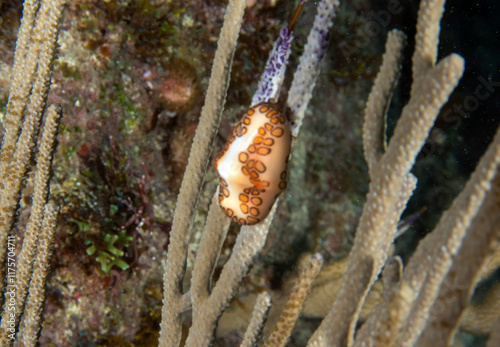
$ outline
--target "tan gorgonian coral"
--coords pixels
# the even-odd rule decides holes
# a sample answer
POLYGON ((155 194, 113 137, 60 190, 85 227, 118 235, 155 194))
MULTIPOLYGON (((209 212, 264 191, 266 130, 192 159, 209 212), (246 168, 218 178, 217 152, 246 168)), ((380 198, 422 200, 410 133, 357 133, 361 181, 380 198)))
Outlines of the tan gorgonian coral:
POLYGON ((265 320, 266 320, 271 304, 271 296, 267 292, 263 292, 258 296, 254 306, 254 310, 241 344, 240 347, 248 347, 255 346, 259 340, 261 335, 265 320))
MULTIPOLYGON (((370 190, 339 292, 331 310, 311 340, 310 345, 340 346, 345 345, 413 345, 425 325, 429 310, 439 291, 440 284, 452 263, 451 257, 457 250, 466 229, 475 215, 489 188, 489 183, 496 171, 499 160, 496 141, 482 160, 469 183, 450 210, 445 214, 436 229, 423 243, 427 246, 420 248, 401 277, 400 270, 387 270, 383 303, 373 313, 354 340, 355 327, 368 291, 372 287, 387 259, 389 249, 396 234, 397 223, 417 183, 410 171, 440 109, 456 86, 463 72, 463 59, 457 55, 450 55, 436 64, 439 24, 443 9, 443 1, 425 1, 421 3, 417 28, 416 46, 413 58, 414 80, 410 99, 403 111, 389 144, 385 138, 385 116, 394 86, 398 78, 404 35, 398 31, 390 32, 382 66, 367 104, 364 131, 364 147, 371 178, 370 190), (434 255, 434 260, 424 259, 428 254, 434 255)), ((203 234, 193 274, 191 293, 193 304, 193 322, 207 320, 226 306, 228 298, 217 284, 210 294, 207 288, 225 233, 209 232, 210 226, 203 234)), ((233 272, 244 272, 264 242, 272 216, 264 221, 253 227, 243 227, 231 257, 224 269, 218 283, 230 283, 228 290, 233 293, 237 279, 233 272)), ((290 94, 298 104, 289 106, 295 118, 294 136, 298 133, 307 100, 293 88, 305 90, 298 82, 291 89, 290 94)), ((289 319, 279 321, 276 329, 286 331, 283 336, 290 334, 289 319)), ((207 331, 201 335, 187 338, 199 346, 211 333, 207 331)), ((217 223, 225 229, 227 222, 214 216, 218 213, 211 209, 208 219, 217 223)), ((293 302, 301 295, 294 291, 288 302, 293 302)), ((311 65, 305 71, 317 72, 317 65, 311 65)), ((262 318, 267 308, 256 310, 262 318)), ((294 321, 297 308, 290 319, 294 321)))
MULTIPOLYGON (((207 112, 217 122, 204 120, 203 112, 192 147, 188 165, 179 196, 173 223, 164 280, 164 303, 160 341, 161 346, 177 346, 180 341, 180 314, 187 309, 192 308, 192 323, 186 342, 190 346, 206 346, 212 343, 216 324, 220 316, 238 291, 240 284, 253 262, 254 258, 263 247, 276 207, 276 203, 267 217, 255 226, 243 226, 237 239, 230 258, 224 266, 216 284, 211 283, 212 274, 226 235, 230 220, 224 215, 219 206, 216 192, 209 210, 206 225, 201 237, 194 264, 190 290, 183 295, 180 284, 184 275, 184 268, 190 225, 196 203, 196 197, 200 189, 211 144, 218 120, 215 116, 216 112, 207 112)), ((326 38, 324 29, 330 27, 338 0, 323 0, 318 7, 318 12, 310 39, 301 60, 302 72, 298 74, 293 83, 299 83, 304 92, 299 101, 309 102, 317 73, 305 78, 311 68, 316 69, 322 57, 318 52, 324 52, 326 38), (321 30, 321 35, 316 34, 321 30)), ((232 38, 233 50, 245 3, 234 0, 228 6, 217 52, 225 52, 232 58, 232 54, 227 48, 228 44, 225 40, 232 38)), ((216 53, 208 95, 211 89, 220 91, 215 99, 207 95, 205 108, 210 109, 218 102, 217 111, 222 110, 230 64, 225 63, 222 71, 219 67, 216 53)), ((290 108, 302 109, 302 117, 307 105, 299 104, 295 105, 292 101, 290 108)), ((301 117, 300 112, 291 117, 301 117)))
MULTIPOLYGON (((186 259, 186 255, 192 219, 208 162, 209 156, 217 130, 225 100, 236 42, 239 33, 246 1, 238 0, 231 0, 226 11, 223 28, 220 35, 211 75, 213 80, 217 80, 217 83, 210 83, 206 97, 206 102, 202 110, 198 126, 191 149, 190 155, 177 201, 177 205, 173 220, 164 279, 164 292, 161 329, 159 342, 159 346, 177 346, 180 342, 181 327, 180 314, 190 307, 190 295, 184 295, 181 287, 186 259)), ((222 216, 222 211, 218 211, 222 216)))
POLYGON ((385 145, 384 126, 378 123, 384 122, 386 110, 399 69, 398 63, 403 41, 401 34, 394 32, 389 35, 384 60, 366 107, 364 134, 364 149, 369 166, 371 179, 370 188, 342 284, 332 309, 311 341, 309 345, 345 346, 414 346, 431 314, 430 308, 436 301, 441 285, 451 266, 467 229, 476 215, 487 194, 492 194, 490 184, 497 171, 500 160, 500 132, 496 137, 463 191, 455 200, 452 206, 443 216, 433 232, 422 241, 409 263, 400 280, 387 287, 382 304, 375 309, 354 339, 354 330, 359 312, 368 291, 386 261, 388 250, 394 239, 397 221, 415 185, 415 179, 409 172, 441 107, 447 100, 463 72, 463 59, 455 54, 446 57, 436 64, 439 23, 443 11, 444 1, 421 1, 417 29, 416 44, 413 60, 413 82, 410 100, 404 108, 389 144, 385 145), (392 67, 395 72, 387 74, 387 69, 392 67))
POLYGON ((324 261, 320 254, 315 254, 311 256, 308 256, 300 262, 297 277, 290 293, 289 294, 279 318, 275 326, 265 339, 263 346, 270 347, 279 347, 283 346, 287 343, 293 328, 298 317, 307 294, 312 283, 318 274, 324 261))
MULTIPOLYGON (((367 199, 339 290, 332 307, 309 342, 309 346, 411 346, 415 344, 429 320, 430 310, 440 293, 440 287, 455 260, 466 232, 491 189, 491 182, 496 175, 500 158, 500 134, 496 137, 465 188, 431 234, 424 239, 403 273, 401 262, 397 257, 389 257, 389 251, 396 235, 398 221, 416 185, 416 179, 410 172, 441 108, 447 101, 463 73, 464 61, 460 56, 453 54, 437 62, 437 49, 441 18, 444 6, 444 0, 422 0, 419 11, 415 51, 413 57, 413 81, 410 100, 403 110, 393 135, 388 144, 385 135, 385 116, 400 70, 401 53, 405 39, 404 34, 394 30, 389 35, 382 65, 367 103, 363 136, 364 148, 371 180, 367 199), (382 303, 374 309, 361 329, 354 335, 362 307, 384 266, 382 303)), ((174 237, 170 244, 165 277, 165 291, 161 345, 178 346, 180 337, 179 315, 182 310, 192 309, 192 324, 185 345, 205 346, 212 343, 216 321, 238 289, 238 285, 264 244, 274 211, 263 222, 251 227, 243 226, 231 254, 215 286, 211 282, 212 273, 220 252, 229 222, 218 208, 215 194, 200 242, 194 266, 190 291, 183 294, 180 287, 186 255, 188 235, 196 199, 206 164, 206 155, 190 159, 191 168, 185 177, 174 219, 174 237), (190 199, 181 198, 183 189, 190 192, 190 199)), ((297 136, 314 83, 319 61, 301 62, 289 94, 293 96, 287 103, 294 123, 292 135, 297 136)), ((279 345, 287 339, 301 307, 305 286, 299 285, 301 290, 292 291, 285 319, 279 320, 275 331, 280 331, 279 345)), ((269 306, 268 297, 264 295, 259 298, 245 344, 253 344, 258 342, 259 321, 262 325, 269 306)), ((331 16, 318 16, 310 36, 312 45, 304 49, 306 56, 326 43, 315 37, 331 24, 331 16)), ((204 129, 211 127, 200 120, 200 134, 205 142, 195 142, 191 152, 206 154, 211 140, 204 129)), ((319 12, 333 13, 338 1, 320 1, 319 12)), ((225 86, 228 69, 212 74, 223 79, 212 79, 214 84, 225 86)), ((463 248, 463 252, 474 252, 492 243, 488 239, 482 244, 474 243, 473 250, 463 248)), ((304 274, 304 283, 310 283, 313 277, 304 274)), ((474 276, 468 275, 468 280, 472 287, 474 276)), ((469 290, 464 292, 464 297, 468 297, 469 290)), ((471 267, 469 273, 478 271, 471 267)), ((231 13, 232 1, 227 13, 231 13)), ((478 261, 476 269, 483 263, 478 261)))
POLYGON ((51 249, 54 240, 56 209, 51 204, 47 204, 49 189, 49 179, 59 122, 62 113, 60 105, 51 105, 45 112, 46 101, 49 89, 60 20, 65 1, 61 0, 43 1, 27 0, 24 4, 23 16, 18 35, 5 122, 5 133, 2 141, 0 171, 1 182, 0 223, 0 256, 3 261, 8 251, 3 274, 7 276, 5 283, 2 276, 2 287, 5 297, 1 322, 0 345, 5 346, 11 345, 16 339, 22 346, 32 346, 36 345, 41 325, 42 304, 45 298, 45 280, 49 269, 51 249), (28 174, 30 157, 36 152, 36 163, 33 182, 34 189, 29 220, 25 230, 23 244, 16 263, 15 252, 16 244, 15 237, 9 238, 24 179, 28 174), (36 144, 42 118, 44 122, 41 140, 37 149, 36 144))
MULTIPOLYGON (((330 310, 332 305, 339 290, 347 265, 347 257, 329 265, 324 266, 312 284, 310 291, 305 300, 302 314, 307 317, 318 317, 322 318, 326 316, 330 310)), ((383 290, 381 281, 377 281, 371 288, 360 314, 360 320, 365 321, 368 315, 372 311, 374 307, 382 301, 382 296, 383 290)))

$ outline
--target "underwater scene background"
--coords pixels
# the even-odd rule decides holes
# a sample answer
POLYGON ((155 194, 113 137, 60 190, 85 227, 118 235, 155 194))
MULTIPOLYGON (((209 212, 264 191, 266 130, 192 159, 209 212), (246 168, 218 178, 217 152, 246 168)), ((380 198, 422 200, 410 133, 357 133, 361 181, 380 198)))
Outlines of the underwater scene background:
MULTIPOLYGON (((63 114, 52 164, 50 195, 59 210, 39 340, 40 346, 157 346, 162 316, 163 276, 176 202, 205 97, 228 0, 188 0, 181 2, 165 0, 67 0, 62 18, 47 104, 61 104, 63 114)), ((319 253, 323 259, 323 269, 313 283, 287 345, 304 347, 331 307, 341 282, 371 181, 363 153, 362 130, 365 104, 381 63, 388 32, 396 27, 407 35, 400 78, 389 104, 387 136, 391 137, 402 109, 410 97, 418 1, 341 0, 305 119, 288 164, 288 187, 281 195, 267 239, 235 297, 218 322, 213 341, 214 346, 240 346, 258 294, 269 292, 273 302, 267 325, 276 322, 297 277, 298 265, 308 255, 319 253)), ((500 121, 500 24, 500 5, 494 1, 447 1, 442 19, 438 60, 454 52, 465 58, 464 76, 440 112, 412 171, 419 181, 407 206, 398 227, 400 234, 389 252, 407 262, 423 237, 430 232, 464 186, 497 131, 500 121)), ((213 164, 236 124, 249 106, 273 44, 297 6, 296 1, 270 0, 247 0, 223 113, 190 233, 183 287, 188 290, 195 257, 212 197, 219 182, 213 164)), ((485 346, 492 327, 500 312, 498 271, 494 270, 476 288, 453 346, 485 346)), ((0 0, 0 111, 4 128, 17 33, 22 12, 22 0, 0 0)), ((285 100, 319 4, 308 0, 295 27, 289 65, 279 100, 285 100)), ((18 208, 12 232, 18 257, 32 205, 34 170, 27 171, 18 208)), ((232 223, 212 274, 216 283, 236 241, 241 226, 232 223)), ((361 323, 383 298, 382 282, 376 281, 360 316, 361 323)), ((182 312, 182 344, 185 340, 192 321, 192 310, 182 312)), ((28 166, 34 169, 36 162, 32 155, 28 166)))

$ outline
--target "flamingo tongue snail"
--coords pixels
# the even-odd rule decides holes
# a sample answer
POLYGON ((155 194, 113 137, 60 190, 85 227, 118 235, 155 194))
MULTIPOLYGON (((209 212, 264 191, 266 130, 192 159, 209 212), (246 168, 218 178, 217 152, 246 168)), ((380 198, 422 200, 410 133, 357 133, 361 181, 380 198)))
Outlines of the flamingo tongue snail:
POLYGON ((254 106, 250 107, 236 126, 223 149, 216 158, 215 165, 220 181, 218 201, 223 211, 233 221, 243 225, 252 225, 258 223, 267 216, 278 196, 287 187, 287 165, 291 148, 291 132, 289 120, 281 113, 277 111, 275 102, 284 79, 287 60, 291 50, 291 43, 293 38, 292 31, 303 8, 305 0, 301 0, 288 26, 283 27, 267 62, 265 70, 259 82, 257 90, 252 100, 254 106))
POLYGON ((215 166, 220 179, 219 202, 222 209, 233 221, 243 225, 254 225, 266 217, 279 194, 286 188, 287 166, 291 144, 291 133, 289 123, 285 116, 276 110, 273 104, 262 102, 250 108, 236 126, 220 154, 216 157, 215 166))

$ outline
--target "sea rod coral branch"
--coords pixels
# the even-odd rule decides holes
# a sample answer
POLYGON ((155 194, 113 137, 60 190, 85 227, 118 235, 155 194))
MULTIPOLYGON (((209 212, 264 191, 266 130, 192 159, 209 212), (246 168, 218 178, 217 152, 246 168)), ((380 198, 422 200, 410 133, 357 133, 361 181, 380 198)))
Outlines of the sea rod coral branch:
MULTIPOLYGON (((44 130, 37 150, 34 183, 34 190, 30 216, 24 236, 24 240, 17 264, 11 255, 5 267, 15 271, 16 276, 12 276, 12 271, 6 284, 18 290, 14 307, 16 312, 8 311, 7 299, 4 303, 0 333, 0 345, 9 346, 15 341, 19 319, 28 316, 27 324, 22 325, 19 329, 29 329, 25 332, 29 335, 33 327, 31 321, 40 321, 41 307, 39 303, 43 302, 45 279, 48 267, 45 258, 40 258, 37 263, 35 259, 39 244, 37 240, 55 232, 53 223, 49 223, 47 228, 43 227, 42 218, 48 195, 48 184, 59 121, 62 114, 60 106, 53 105, 44 112, 47 95, 49 90, 59 26, 65 1, 61 0, 45 1, 28 1, 24 5, 24 11, 17 43, 8 104, 5 119, 6 131, 2 140, 0 172, 1 180, 0 221, 0 256, 4 261, 6 253, 6 241, 14 221, 14 214, 19 205, 19 198, 23 180, 27 175, 30 159, 35 151, 41 118, 45 119, 44 130), (33 281, 33 262, 36 262, 37 280, 33 281), (23 308, 30 311, 23 316, 23 308), (24 302, 28 294, 28 303, 24 302)), ((2 271, 2 288, 8 298, 2 271)), ((32 343, 36 342, 38 334, 34 334, 32 343)), ((45 254, 51 254, 48 247, 45 254)))
POLYGON ((336 9, 339 5, 339 0, 326 0, 319 3, 317 12, 312 29, 309 34, 306 46, 300 60, 300 63, 294 75, 287 100, 287 105, 291 110, 292 134, 293 139, 297 137, 304 118, 306 109, 312 96, 319 70, 319 64, 323 57, 326 50, 329 36, 329 30, 333 24, 333 20, 336 15, 336 9))
POLYGON ((38 338, 42 323, 42 318, 43 304, 45 300, 45 286, 48 273, 50 269, 50 261, 52 253, 52 247, 54 243, 55 234, 58 211, 54 204, 49 202, 45 206, 41 228, 37 253, 33 268, 33 273, 30 284, 29 293, 26 303, 25 312, 21 321, 19 330, 20 334, 20 345, 28 347, 37 345, 38 338))
MULTIPOLYGON (((275 208, 275 204, 269 215, 261 222, 251 227, 243 226, 237 239, 230 258, 225 265, 217 282, 209 295, 211 285, 210 279, 213 268, 226 233, 227 225, 223 225, 219 218, 212 218, 212 216, 222 215, 215 196, 209 211, 209 217, 201 238, 194 266, 193 272, 191 292, 193 315, 193 322, 186 344, 199 346, 210 344, 212 339, 216 320, 228 305, 236 293, 243 278, 247 273, 254 260, 256 254, 261 250, 264 245, 275 208)), ((333 19, 333 14, 324 11, 334 11, 335 6, 327 6, 323 4, 318 7, 319 18, 333 19)), ((328 31, 322 30, 323 35, 311 35, 309 43, 313 47, 322 46, 314 40, 324 41, 328 31)), ((318 61, 323 55, 311 53, 301 64, 311 64, 317 67, 318 61)), ((315 78, 304 81, 301 85, 307 92, 311 92, 315 78)), ((282 79, 276 78, 273 83, 281 83, 282 79)), ((283 69, 285 65, 280 65, 279 70, 283 69)), ((277 86, 271 90, 280 90, 277 86)), ((324 25, 328 28, 327 23, 320 22, 324 25)), ((272 58, 268 61, 273 62, 272 58)))
POLYGON ((15 64, 10 87, 10 92, 6 116, 6 132, 2 141, 0 173, 2 187, 0 206, 0 259, 4 259, 6 239, 13 222, 13 218, 21 187, 21 182, 27 170, 27 164, 32 151, 49 88, 52 69, 52 63, 55 57, 55 45, 58 35, 58 27, 65 0, 56 0, 54 1, 27 1, 24 11, 26 18, 22 20, 19 40, 15 55, 15 64))
POLYGON ((260 78, 257 89, 252 99, 251 105, 255 105, 261 102, 277 102, 280 90, 284 81, 287 63, 291 50, 291 46, 293 39, 293 29, 307 0, 300 0, 290 24, 284 27, 280 30, 278 38, 274 44, 268 59, 264 72, 260 78))
POLYGON ((487 263, 488 256, 492 254, 500 238, 500 172, 497 168, 496 176, 492 183, 492 189, 488 191, 484 201, 467 232, 458 251, 453 258, 453 264, 443 281, 445 285, 441 286, 439 294, 430 311, 437 313, 431 315, 415 346, 442 345, 452 345, 454 335, 458 328, 460 320, 464 313, 474 289, 481 276, 481 267, 487 263))
MULTIPOLYGON (((53 155, 55 147, 55 137, 58 132, 59 121, 62 115, 62 113, 60 105, 51 105, 46 112, 45 121, 42 137, 36 159, 37 165, 34 180, 34 190, 32 198, 32 203, 29 220, 25 230, 23 243, 16 268, 17 299, 15 309, 16 316, 15 319, 17 325, 24 308, 24 304, 29 288, 31 291, 31 283, 33 271, 33 264, 35 261, 42 226, 42 222, 44 215, 44 207, 46 203, 49 191, 48 186, 53 155)), ((2 315, 2 328, 7 328, 7 322, 12 322, 12 312, 5 310, 2 315)))
POLYGON ((259 295, 254 306, 253 314, 246 331, 242 342, 240 347, 247 347, 256 346, 259 339, 266 319, 271 305, 271 299, 270 295, 266 292, 259 295))
MULTIPOLYGON (((463 72, 464 67, 463 59, 456 54, 445 58, 437 65, 429 69, 414 82, 417 92, 413 93, 408 103, 403 110, 387 149, 376 165, 370 168, 371 181, 367 198, 356 234, 353 248, 349 256, 348 266, 338 295, 330 312, 324 320, 315 335, 324 334, 327 345, 332 346, 351 345, 353 341, 354 331, 360 310, 369 288, 374 282, 387 258, 387 253, 394 237, 398 221, 415 183, 410 171, 420 150, 424 143, 440 109, 456 86, 463 72), (367 287, 359 285, 359 278, 364 277, 359 266, 369 258, 373 259, 374 264, 367 287)), ((440 19, 440 15, 428 16, 428 4, 423 1, 419 15, 420 20, 440 19)), ((399 69, 396 58, 392 63, 395 70, 399 69)), ((381 97, 391 97, 386 93, 380 93, 381 97)), ((440 28, 434 23, 429 23, 431 27, 440 28)), ((435 10, 442 11, 442 7, 437 6, 435 10)), ((373 130, 365 128, 365 132, 373 130)), ((379 135, 379 130, 373 129, 379 135)), ((365 141, 370 137, 364 136, 365 141)), ((435 33, 431 38, 439 34, 435 33)), ((414 56, 420 56, 418 52, 414 56)))
POLYGON ((400 30, 394 30, 389 32, 382 63, 371 92, 366 103, 365 114, 365 118, 363 124, 363 150, 371 175, 376 165, 385 152, 387 144, 386 133, 386 116, 393 90, 399 78, 401 66, 402 52, 406 36, 400 30))
POLYGON ((300 262, 298 274, 278 321, 272 331, 265 339, 264 347, 282 347, 287 343, 300 312, 306 296, 313 281, 318 274, 323 264, 323 257, 318 253, 307 257, 300 262))
POLYGON ((167 262, 164 274, 164 290, 162 316, 159 344, 161 346, 175 346, 179 344, 181 331, 180 314, 186 307, 179 307, 179 303, 183 303, 181 284, 183 276, 190 228, 203 178, 208 164, 209 155, 218 126, 225 99, 236 41, 238 36, 246 2, 241 0, 231 0, 226 10, 225 17, 218 44, 206 97, 206 102, 202 110, 197 130, 192 145, 188 162, 179 194, 173 221, 167 257, 167 262))

